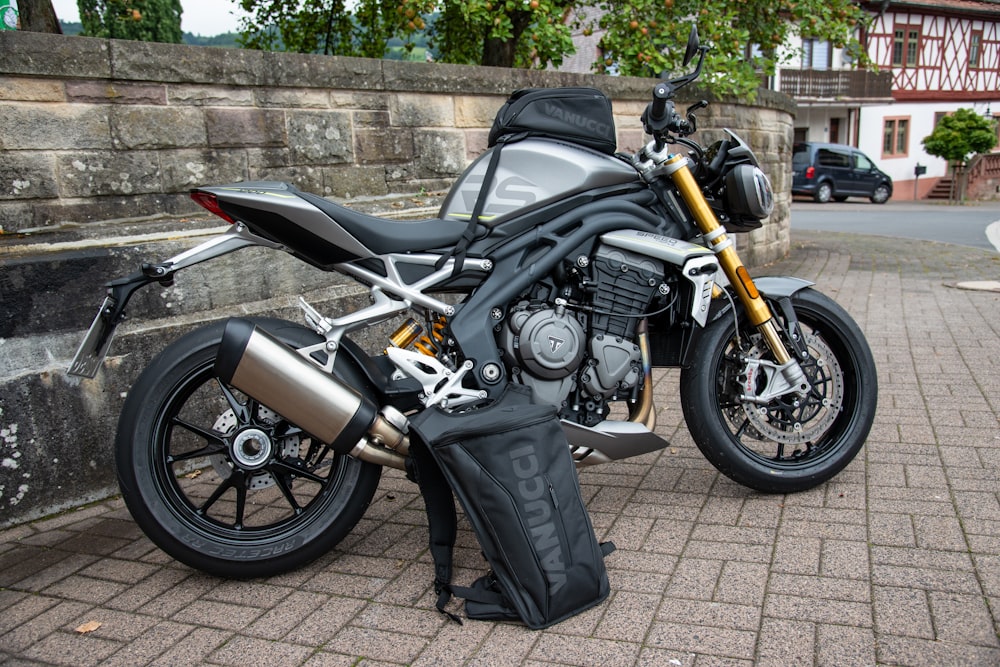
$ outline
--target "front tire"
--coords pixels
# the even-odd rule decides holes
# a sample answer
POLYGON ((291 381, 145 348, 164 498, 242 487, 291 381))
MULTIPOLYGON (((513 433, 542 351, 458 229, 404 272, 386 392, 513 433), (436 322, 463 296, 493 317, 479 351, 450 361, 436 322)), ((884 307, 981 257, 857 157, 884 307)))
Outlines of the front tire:
MULTIPOLYGON (((357 524, 374 495, 382 468, 336 453, 267 407, 220 382, 213 369, 225 321, 195 330, 164 349, 138 379, 130 391, 120 418, 116 443, 117 476, 126 505, 145 534, 170 556, 192 567, 218 576, 240 578, 269 576, 297 568, 328 552, 357 524)), ((281 320, 255 319, 255 323, 285 343, 299 348, 318 341, 315 332, 281 320)))
POLYGON ((883 182, 876 187, 870 199, 871 202, 877 204, 884 204, 891 198, 891 191, 888 185, 883 182))
MULTIPOLYGON (((812 388, 805 397, 789 393, 762 404, 752 399, 753 392, 762 390, 766 382, 767 364, 772 358, 759 333, 741 315, 739 337, 731 311, 710 324, 702 334, 693 362, 681 375, 682 408, 688 428, 700 450, 718 470, 740 484, 767 493, 790 493, 812 488, 835 476, 856 457, 869 433, 874 417, 877 399, 877 375, 870 349, 859 327, 837 303, 809 287, 790 297, 808 352, 808 358, 799 360, 812 388)), ((773 302, 772 311, 777 315, 783 311, 773 302)), ((784 331, 786 323, 780 320, 779 329, 784 331)))

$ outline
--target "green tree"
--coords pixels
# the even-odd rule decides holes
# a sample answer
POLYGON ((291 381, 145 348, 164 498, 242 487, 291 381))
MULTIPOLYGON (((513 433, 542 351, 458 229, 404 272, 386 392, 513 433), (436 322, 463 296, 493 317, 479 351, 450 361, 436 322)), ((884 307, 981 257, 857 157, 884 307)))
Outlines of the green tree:
POLYGON ((437 59, 443 62, 503 67, 544 68, 550 64, 559 65, 564 57, 574 52, 570 29, 565 20, 572 9, 580 3, 569 0, 469 0, 464 2, 423 0, 401 0, 397 9, 399 30, 405 38, 410 40, 430 23, 428 31, 429 44, 437 59))
POLYGON ((181 21, 182 8, 179 0, 77 0, 83 28, 82 35, 89 36, 144 41, 178 43, 182 42, 181 21))
MULTIPOLYGON (((712 47, 706 58, 705 74, 701 82, 716 94, 753 97, 760 84, 761 74, 773 75, 780 62, 781 45, 793 35, 829 41, 840 47, 853 47, 854 53, 860 53, 851 35, 867 15, 851 0, 627 0, 601 0, 597 3, 603 11, 597 25, 584 28, 587 33, 596 27, 607 31, 600 42, 605 59, 594 66, 597 71, 636 76, 656 76, 663 72, 672 75, 680 73, 683 48, 692 23, 696 23, 703 43, 712 47)), ((789 53, 784 57, 790 60, 798 57, 798 53, 789 53)))
MULTIPOLYGON (((953 175, 962 175, 962 169, 974 155, 989 152, 997 145, 996 121, 982 117, 972 109, 960 108, 953 114, 943 117, 938 123, 931 134, 923 138, 922 144, 927 154, 946 159, 951 167, 953 175)), ((960 184, 960 199, 964 200, 965 183, 960 184)))
POLYGON ((361 0, 357 2, 346 2, 342 0, 239 0, 240 7, 249 14, 240 23, 240 43, 246 48, 381 58, 385 54, 387 41, 392 35, 397 22, 397 2, 389 0, 361 0), (348 7, 354 6, 353 14, 348 7))
POLYGON ((564 20, 565 14, 575 3, 570 0, 471 0, 467 2, 422 0, 359 0, 355 2, 340 0, 237 0, 248 15, 240 25, 240 43, 248 48, 383 58, 390 38, 402 38, 406 52, 424 43, 441 62, 509 67, 545 67, 549 63, 560 64, 564 55, 574 52, 570 31, 564 20))

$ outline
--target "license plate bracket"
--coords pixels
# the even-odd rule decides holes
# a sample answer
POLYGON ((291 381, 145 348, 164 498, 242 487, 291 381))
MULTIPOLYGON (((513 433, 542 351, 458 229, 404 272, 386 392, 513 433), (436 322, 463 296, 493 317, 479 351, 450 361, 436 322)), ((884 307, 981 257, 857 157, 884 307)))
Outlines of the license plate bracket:
POLYGON ((93 322, 79 348, 68 370, 68 374, 82 377, 91 378, 95 377, 107 354, 117 326, 117 322, 114 316, 116 303, 114 297, 106 296, 93 322))

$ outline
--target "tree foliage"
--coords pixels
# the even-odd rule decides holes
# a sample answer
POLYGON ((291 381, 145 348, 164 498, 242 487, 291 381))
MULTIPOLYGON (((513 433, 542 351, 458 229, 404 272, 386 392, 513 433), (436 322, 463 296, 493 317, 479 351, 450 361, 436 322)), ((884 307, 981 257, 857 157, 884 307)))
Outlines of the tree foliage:
POLYGON ((989 152, 997 143, 995 121, 984 118, 971 109, 961 107, 953 114, 945 116, 939 121, 932 133, 921 141, 927 154, 946 159, 953 164, 963 164, 976 154, 989 152))
POLYGON ((567 0, 470 0, 465 2, 422 0, 400 0, 397 12, 399 18, 398 27, 404 38, 411 42, 414 35, 428 27, 429 46, 441 62, 524 68, 545 68, 549 64, 560 65, 564 56, 574 53, 570 29, 565 20, 570 10, 579 3, 567 0))
POLYGON ((238 0, 241 8, 248 13, 241 24, 241 44, 250 48, 353 56, 384 57, 390 38, 402 38, 405 52, 425 44, 435 55, 435 59, 444 62, 512 67, 544 67, 549 63, 560 63, 564 55, 573 52, 570 30, 563 20, 565 11, 576 3, 571 0, 471 0, 467 2, 422 0, 262 0, 238 0))
POLYGON ((692 24, 696 24, 703 43, 710 46, 702 82, 716 94, 752 97, 759 85, 761 74, 772 75, 781 61, 799 57, 797 52, 783 53, 780 47, 793 35, 829 41, 837 47, 857 47, 851 36, 866 14, 851 0, 627 0, 600 0, 598 4, 603 11, 597 26, 587 26, 585 31, 599 29, 607 31, 600 42, 605 58, 594 67, 599 71, 636 76, 657 76, 664 72, 671 75, 680 73, 685 41, 692 24))
POLYGON ((603 30, 604 59, 595 64, 597 71, 642 76, 678 71, 681 54, 692 22, 697 24, 704 41, 713 47, 706 64, 706 82, 717 94, 751 94, 758 87, 760 71, 773 73, 778 62, 776 54, 789 35, 797 33, 830 41, 839 46, 847 45, 863 13, 852 0, 468 0, 355 0, 237 0, 249 14, 241 28, 243 45, 255 48, 331 54, 383 57, 388 39, 399 36, 409 48, 424 41, 438 62, 530 68, 543 68, 561 63, 564 57, 574 52, 570 29, 575 25, 587 31, 603 30), (584 25, 590 19, 573 17, 600 15, 597 25, 584 25))
POLYGON ((77 0, 83 29, 82 34, 86 36, 144 41, 178 43, 182 42, 181 21, 182 8, 179 0, 77 0))
POLYGON ((249 14, 242 19, 240 43, 247 48, 381 58, 384 54, 387 41, 392 35, 396 21, 396 2, 387 0, 360 0, 354 3, 341 0, 239 0, 240 7, 249 14), (353 14, 348 7, 354 7, 353 14))

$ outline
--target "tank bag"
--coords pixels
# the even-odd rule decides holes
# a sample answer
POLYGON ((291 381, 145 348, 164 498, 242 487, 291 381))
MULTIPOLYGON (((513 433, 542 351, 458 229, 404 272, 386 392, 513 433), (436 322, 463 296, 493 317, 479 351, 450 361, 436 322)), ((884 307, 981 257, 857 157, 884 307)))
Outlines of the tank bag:
POLYGON ((449 414, 438 409, 425 410, 411 420, 413 471, 426 502, 439 610, 458 621, 445 607, 452 595, 464 598, 467 616, 472 619, 521 621, 532 629, 545 628, 602 602, 610 591, 603 557, 615 549, 612 543, 599 544, 583 501, 572 456, 553 406, 531 403, 530 389, 511 384, 499 399, 487 407, 449 414), (452 553, 456 532, 456 516, 452 491, 458 498, 491 570, 468 587, 451 585, 452 553))

